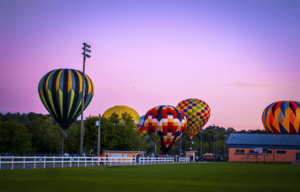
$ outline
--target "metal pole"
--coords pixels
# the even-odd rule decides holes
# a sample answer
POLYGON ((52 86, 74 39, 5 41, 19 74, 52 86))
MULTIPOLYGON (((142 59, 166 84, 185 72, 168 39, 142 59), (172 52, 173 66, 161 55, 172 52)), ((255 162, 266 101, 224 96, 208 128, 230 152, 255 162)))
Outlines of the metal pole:
MULTIPOLYGON (((155 129, 155 134, 157 134, 156 130, 157 126, 156 124, 155 129)), ((156 141, 155 143, 155 155, 156 153, 156 141)))
POLYGON ((202 132, 204 131, 201 131, 201 144, 200 142, 201 146, 201 155, 199 156, 202 156, 202 132))
POLYGON ((181 156, 181 139, 182 135, 181 134, 180 141, 180 151, 179 156, 181 156))
POLYGON ((216 154, 218 153, 217 146, 218 148, 217 143, 217 139, 216 142, 216 154))
POLYGON ((98 133, 98 146, 97 153, 100 158, 100 136, 101 131, 100 127, 101 129, 101 124, 100 119, 101 121, 101 116, 99 113, 99 120, 98 133))
POLYGON ((85 86, 84 88, 85 72, 85 68, 86 52, 86 44, 84 44, 84 51, 83 56, 84 54, 83 61, 83 72, 82 89, 82 102, 81 111, 82 109, 81 118, 81 133, 80 148, 80 152, 82 156, 83 154, 83 145, 84 133, 83 135, 84 127, 83 115, 84 109, 84 94, 85 94, 84 90, 85 86))
POLYGON ((214 156, 215 154, 215 125, 214 127, 214 156))
POLYGON ((224 159, 225 157, 225 149, 226 137, 224 139, 224 159))
POLYGON ((63 130, 62 141, 62 152, 63 154, 64 144, 64 132, 63 130))

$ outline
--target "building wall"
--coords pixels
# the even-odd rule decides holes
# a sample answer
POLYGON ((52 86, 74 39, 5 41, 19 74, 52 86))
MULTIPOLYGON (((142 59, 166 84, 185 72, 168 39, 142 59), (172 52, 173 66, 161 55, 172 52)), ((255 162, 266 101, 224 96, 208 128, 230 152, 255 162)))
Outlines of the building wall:
POLYGON ((189 157, 191 160, 191 156, 193 156, 193 157, 192 160, 193 158, 192 162, 195 162, 195 152, 194 151, 190 152, 187 152, 186 150, 186 157, 189 157))
POLYGON ((250 150, 254 150, 254 146, 248 147, 238 146, 236 147, 232 146, 228 148, 229 160, 231 162, 264 162, 264 160, 267 162, 292 162, 296 160, 296 153, 300 153, 300 149, 294 148, 296 149, 288 149, 292 147, 274 146, 263 146, 265 147, 259 146, 255 146, 256 147, 267 148, 269 149, 267 150, 272 152, 265 155, 262 154, 264 153, 258 153, 257 155, 254 153, 250 153, 250 150), (277 154, 277 151, 285 151, 285 154, 277 154), (237 152, 237 150, 244 150, 244 153, 240 152, 237 152))
POLYGON ((111 157, 115 155, 123 155, 121 156, 119 157, 133 157, 134 154, 135 157, 139 154, 143 155, 145 153, 141 151, 142 152, 134 151, 103 151, 103 156, 105 157, 107 153, 109 157, 111 157))

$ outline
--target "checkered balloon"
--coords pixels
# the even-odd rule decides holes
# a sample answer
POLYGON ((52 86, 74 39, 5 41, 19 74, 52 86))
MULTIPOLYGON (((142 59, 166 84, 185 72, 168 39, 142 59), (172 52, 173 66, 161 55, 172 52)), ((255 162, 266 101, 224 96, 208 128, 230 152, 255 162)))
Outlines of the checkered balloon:
POLYGON ((186 128, 186 118, 184 114, 176 108, 172 106, 166 105, 162 105, 164 106, 158 106, 149 110, 146 114, 145 116, 144 127, 146 128, 147 132, 150 136, 151 133, 156 133, 160 136, 159 143, 161 147, 160 149, 165 153, 167 153, 175 144, 179 139, 182 134, 182 133, 186 128))
POLYGON ((197 99, 187 99, 182 101, 177 105, 177 109, 183 112, 187 118, 187 126, 186 130, 187 134, 190 136, 191 140, 195 134, 196 135, 203 127, 207 122, 209 120, 211 111, 208 105, 208 104, 201 100, 197 99))

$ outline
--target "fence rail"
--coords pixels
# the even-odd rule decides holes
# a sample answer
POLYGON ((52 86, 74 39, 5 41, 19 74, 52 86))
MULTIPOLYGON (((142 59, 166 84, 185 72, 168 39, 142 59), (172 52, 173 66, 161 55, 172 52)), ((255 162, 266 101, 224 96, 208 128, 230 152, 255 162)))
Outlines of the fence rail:
POLYGON ((137 158, 133 157, 61 157, 53 156, 55 157, 40 156, 36 156, 32 157, 28 156, 14 157, 15 156, 10 157, 6 157, 0 156, 0 169, 14 169, 39 168, 74 167, 100 166, 110 166, 133 165, 140 165, 163 164, 187 163, 191 160, 187 157, 176 157, 172 158, 170 157, 166 158, 162 157, 152 157, 148 158, 144 157, 137 158))

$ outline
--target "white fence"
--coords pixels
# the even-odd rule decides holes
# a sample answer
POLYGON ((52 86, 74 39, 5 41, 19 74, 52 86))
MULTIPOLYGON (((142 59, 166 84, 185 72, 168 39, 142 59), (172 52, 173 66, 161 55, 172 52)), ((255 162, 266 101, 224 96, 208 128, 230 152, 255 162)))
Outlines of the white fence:
POLYGON ((100 166, 109 166, 132 165, 140 165, 163 164, 184 163, 188 163, 190 159, 187 157, 170 157, 166 158, 162 157, 155 157, 151 158, 141 157, 138 160, 134 157, 47 157, 37 156, 31 157, 27 156, 19 157, 6 157, 0 156, 0 169, 12 169, 39 168, 72 167, 100 166))

